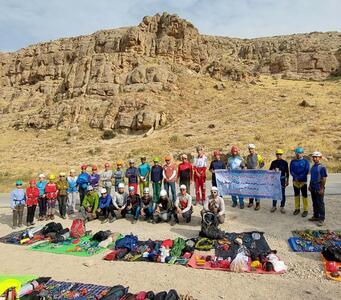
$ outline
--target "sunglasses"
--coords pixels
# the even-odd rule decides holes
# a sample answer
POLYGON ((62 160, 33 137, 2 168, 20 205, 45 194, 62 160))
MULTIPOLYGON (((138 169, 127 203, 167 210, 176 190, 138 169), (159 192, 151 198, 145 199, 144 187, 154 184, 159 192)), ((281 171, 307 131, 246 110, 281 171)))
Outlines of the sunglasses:
POLYGON ((169 162, 171 160, 166 160, 164 161, 169 162))
POLYGON ((212 191, 213 194, 217 194, 219 192, 215 191, 212 191))

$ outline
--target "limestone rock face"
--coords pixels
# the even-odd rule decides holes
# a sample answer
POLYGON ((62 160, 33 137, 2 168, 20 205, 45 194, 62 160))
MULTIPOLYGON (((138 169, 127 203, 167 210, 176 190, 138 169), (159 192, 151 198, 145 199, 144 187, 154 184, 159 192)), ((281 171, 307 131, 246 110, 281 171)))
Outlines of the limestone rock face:
POLYGON ((105 130, 148 131, 164 126, 171 118, 165 114, 163 107, 153 97, 162 93, 171 94, 177 92, 179 82, 189 73, 199 76, 208 76, 218 80, 251 81, 259 74, 270 74, 290 79, 310 79, 317 80, 341 74, 341 34, 336 32, 300 34, 296 35, 253 39, 240 39, 200 35, 197 29, 189 22, 174 15, 165 13, 144 17, 141 23, 134 27, 98 31, 92 35, 61 39, 30 46, 12 53, 0 53, 0 114, 22 113, 12 125, 17 129, 28 127, 38 129, 57 128, 61 130, 69 129, 84 123, 91 127, 105 130))

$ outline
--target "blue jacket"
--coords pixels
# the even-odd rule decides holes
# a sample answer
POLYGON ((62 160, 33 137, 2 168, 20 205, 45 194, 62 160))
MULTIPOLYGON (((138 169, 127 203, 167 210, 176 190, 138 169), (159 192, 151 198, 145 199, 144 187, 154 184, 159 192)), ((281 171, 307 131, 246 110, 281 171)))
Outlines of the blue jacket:
POLYGON ((25 191, 24 189, 14 189, 10 194, 10 206, 13 210, 17 205, 25 205, 26 198, 25 191))
POLYGON ((68 180, 69 187, 67 191, 67 192, 71 193, 69 192, 76 192, 78 191, 77 186, 77 177, 71 178, 72 177, 67 177, 67 182, 68 180))
POLYGON ((45 187, 47 183, 47 181, 38 181, 36 184, 36 186, 39 190, 39 196, 43 196, 45 193, 45 187))
POLYGON ((293 179, 293 181, 307 182, 307 176, 309 172, 310 166, 309 161, 303 158, 299 159, 293 159, 290 163, 290 174, 292 175, 293 179))
POLYGON ((80 173, 78 177, 76 182, 78 186, 84 189, 86 189, 90 182, 90 175, 87 173, 80 173))
POLYGON ((128 183, 138 183, 138 169, 135 167, 130 167, 126 170, 125 177, 129 178, 128 179, 128 183))
POLYGON ((112 204, 112 197, 108 194, 107 193, 106 197, 102 197, 102 195, 99 199, 99 208, 102 209, 108 207, 112 204))

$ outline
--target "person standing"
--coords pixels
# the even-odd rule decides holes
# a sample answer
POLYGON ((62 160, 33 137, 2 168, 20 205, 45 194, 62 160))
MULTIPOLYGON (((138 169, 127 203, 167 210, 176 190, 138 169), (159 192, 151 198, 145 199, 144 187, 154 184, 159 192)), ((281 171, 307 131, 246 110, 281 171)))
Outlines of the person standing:
POLYGON ((215 171, 216 170, 226 169, 225 168, 225 164, 221 159, 221 153, 219 150, 215 150, 213 153, 214 160, 210 163, 209 171, 212 173, 212 186, 218 187, 217 186, 216 178, 215 171))
POLYGON ((57 199, 57 187, 55 182, 56 178, 57 177, 53 174, 50 174, 48 177, 49 181, 46 185, 45 188, 45 192, 47 203, 47 215, 46 220, 50 220, 48 219, 54 220, 54 215, 55 207, 57 199))
POLYGON ((150 166, 146 161, 146 156, 142 156, 141 159, 141 163, 138 167, 138 175, 139 181, 140 195, 143 195, 144 191, 145 188, 149 188, 149 182, 150 170, 150 166))
POLYGON ((74 169, 72 169, 70 170, 70 174, 67 178, 68 186, 69 186, 67 191, 68 199, 67 205, 68 209, 68 214, 72 215, 73 214, 76 212, 77 212, 76 207, 76 197, 78 192, 77 185, 77 178, 79 177, 75 176, 75 172, 76 173, 74 169))
POLYGON ((113 174, 112 170, 110 170, 110 165, 109 163, 105 163, 104 167, 104 171, 101 174, 100 179, 101 183, 101 187, 105 188, 107 192, 108 195, 112 194, 111 193, 112 182, 113 174))
POLYGON ((37 204, 38 204, 39 190, 36 186, 36 180, 32 179, 29 182, 29 186, 26 190, 26 198, 27 214, 27 218, 26 220, 27 226, 34 225, 35 225, 34 220, 35 212, 37 204))
POLYGON ((122 167, 123 169, 123 161, 119 160, 116 164, 116 169, 113 173, 112 177, 114 180, 115 191, 117 192, 118 190, 118 185, 121 183, 125 184, 124 183, 124 173, 122 167))
POLYGON ((22 180, 17 180, 16 183, 16 187, 10 194, 10 206, 12 210, 13 214, 13 229, 15 229, 18 227, 22 227, 23 225, 23 214, 26 201, 26 197, 25 192, 23 189, 23 184, 22 180))
POLYGON ((59 211, 61 218, 66 219, 67 197, 68 199, 67 191, 69 187, 68 182, 66 179, 66 174, 63 172, 62 171, 59 175, 59 179, 56 183, 57 188, 58 192, 58 198, 57 196, 59 207, 59 211))
POLYGON ((81 172, 78 177, 76 183, 77 181, 78 192, 79 190, 80 206, 84 205, 83 204, 83 200, 86 194, 87 190, 87 188, 90 184, 90 176, 87 172, 87 165, 82 165, 81 168, 81 172))
POLYGON ((206 192, 205 185, 206 177, 207 161, 207 157, 205 156, 203 147, 200 145, 196 147, 197 153, 197 157, 194 158, 193 168, 194 174, 195 189, 196 197, 196 201, 194 205, 201 202, 203 204, 206 198, 206 192))
POLYGON ((160 159, 159 157, 155 157, 153 160, 154 164, 151 169, 151 177, 153 192, 153 208, 155 208, 157 202, 158 202, 160 195, 161 188, 163 176, 163 169, 161 165, 160 164, 160 159))
POLYGON ((99 192, 100 176, 98 173, 98 169, 96 165, 93 165, 92 167, 92 171, 90 175, 90 184, 97 193, 100 194, 99 192))
MULTIPOLYGON (((289 169, 287 161, 285 161, 282 157, 283 153, 285 152, 281 149, 277 149, 276 152, 276 160, 272 161, 269 170, 280 171, 281 173, 281 179, 280 177, 281 182, 282 194, 282 198, 280 206, 280 210, 284 215, 285 211, 285 207, 286 199, 285 190, 289 183, 289 169)), ((275 212, 277 208, 277 199, 274 199, 272 205, 271 212, 275 212)))
POLYGON ((315 151, 312 155, 313 160, 314 164, 312 167, 310 172, 311 176, 309 186, 309 191, 311 192, 311 196, 313 205, 313 217, 309 218, 309 221, 317 221, 317 226, 323 226, 325 219, 325 209, 324 196, 325 188, 327 177, 327 169, 320 161, 322 157, 322 153, 315 151))
POLYGON ((309 161, 303 158, 304 149, 301 147, 297 147, 295 150, 295 158, 290 163, 290 173, 293 178, 293 184, 295 200, 295 209, 293 213, 294 215, 298 215, 300 212, 300 193, 302 194, 303 204, 303 210, 302 217, 306 217, 308 214, 308 209, 307 186, 307 176, 309 172, 310 166, 309 161))
MULTIPOLYGON (((248 146, 249 154, 247 157, 247 161, 246 165, 247 169, 262 169, 265 165, 265 163, 261 155, 257 154, 255 151, 256 146, 253 144, 249 144, 248 146)), ((260 208, 260 199, 255 198, 257 199, 255 199, 256 204, 255 209, 257 212, 260 208)), ((252 207, 253 205, 254 198, 250 198, 249 201, 248 207, 252 207)))
POLYGON ((39 177, 39 180, 36 185, 39 190, 38 204, 39 208, 39 215, 38 220, 41 221, 45 220, 47 211, 47 204, 45 196, 45 187, 47 183, 46 179, 45 181, 45 175, 43 174, 41 174, 37 177, 39 177))
MULTIPOLYGON (((231 156, 228 158, 227 167, 228 170, 240 170, 245 168, 245 164, 243 160, 239 154, 239 150, 237 146, 233 145, 235 146, 232 146, 230 152, 231 152, 231 156)), ((231 197, 232 199, 232 207, 236 207, 238 205, 237 202, 239 199, 239 203, 240 209, 244 209, 244 198, 241 196, 232 195, 231 197)))
POLYGON ((193 177, 193 168, 192 164, 188 161, 188 158, 186 154, 182 154, 181 157, 182 161, 178 166, 177 178, 179 181, 179 185, 185 185, 188 193, 190 194, 190 184, 193 177))
POLYGON ((164 188, 167 192, 168 198, 170 198, 169 189, 171 190, 172 196, 172 202, 175 203, 176 199, 176 187, 175 183, 176 179, 176 166, 171 161, 171 156, 167 155, 166 157, 165 155, 165 164, 163 167, 164 188))
POLYGON ((138 170, 135 166, 135 161, 132 159, 131 159, 127 162, 129 162, 129 167, 126 171, 124 176, 128 178, 128 187, 133 186, 135 191, 139 190, 138 189, 138 170))

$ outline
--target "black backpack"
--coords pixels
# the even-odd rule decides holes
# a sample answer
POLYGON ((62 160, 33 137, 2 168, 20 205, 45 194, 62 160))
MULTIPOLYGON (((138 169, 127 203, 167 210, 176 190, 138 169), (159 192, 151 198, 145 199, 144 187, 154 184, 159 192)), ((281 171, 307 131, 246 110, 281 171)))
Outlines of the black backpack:
POLYGON ((98 232, 93 235, 92 240, 94 240, 98 242, 104 241, 105 240, 111 235, 111 231, 109 230, 105 231, 100 231, 98 232))
POLYGON ((204 237, 206 237, 210 239, 223 239, 225 235, 225 233, 218 228, 218 222, 217 218, 214 214, 210 212, 207 212, 203 214, 201 225, 201 230, 199 234, 199 236, 204 237))
POLYGON ((341 246, 331 245, 327 246, 324 246, 322 252, 322 254, 326 260, 330 261, 341 262, 341 246))
POLYGON ((42 232, 43 235, 47 235, 49 233, 58 233, 63 230, 63 225, 62 227, 61 223, 50 222, 43 227, 42 232))
POLYGON ((119 300, 121 299, 128 294, 128 289, 121 285, 115 285, 117 286, 113 286, 109 291, 108 294, 101 298, 103 300, 119 300))

